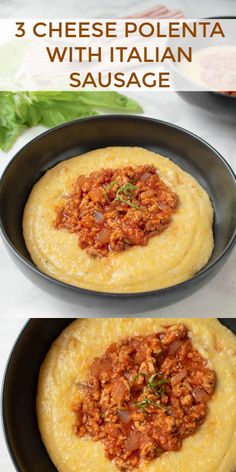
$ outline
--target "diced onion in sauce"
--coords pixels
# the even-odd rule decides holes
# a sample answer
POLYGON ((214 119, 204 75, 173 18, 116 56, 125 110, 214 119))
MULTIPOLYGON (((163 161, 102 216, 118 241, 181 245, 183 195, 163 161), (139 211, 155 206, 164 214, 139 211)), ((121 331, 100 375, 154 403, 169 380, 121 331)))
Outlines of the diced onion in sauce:
POLYGON ((209 396, 207 392, 202 388, 201 387, 197 387, 192 391, 193 396, 197 402, 201 403, 202 402, 207 402, 209 400, 209 396))
POLYGON ((118 380, 115 385, 112 391, 112 395, 115 401, 119 403, 120 402, 124 399, 127 392, 127 387, 123 381, 122 380, 118 380))
POLYGON ((152 174, 148 172, 144 172, 140 177, 140 181, 142 182, 146 182, 146 181, 152 174))
POLYGON ((130 422, 131 418, 131 413, 127 410, 118 410, 117 414, 119 418, 123 423, 128 424, 130 422))
POLYGON ((169 347, 169 351, 168 351, 170 355, 172 355, 176 353, 183 343, 183 341, 181 340, 177 340, 172 343, 171 343, 169 347))
POLYGON ((104 221, 105 218, 103 213, 97 210, 94 210, 93 212, 93 216, 96 222, 96 223, 100 223, 104 221))
POLYGON ((103 244, 108 243, 110 239, 111 231, 111 230, 104 228, 106 229, 101 230, 98 234, 97 237, 97 241, 103 244))
POLYGON ((187 371, 185 370, 183 370, 179 372, 171 378, 171 381, 172 385, 176 385, 182 381, 186 376, 187 375, 187 371))
POLYGON ((140 444, 140 434, 137 430, 133 430, 127 438, 124 445, 127 452, 132 452, 138 449, 140 444))

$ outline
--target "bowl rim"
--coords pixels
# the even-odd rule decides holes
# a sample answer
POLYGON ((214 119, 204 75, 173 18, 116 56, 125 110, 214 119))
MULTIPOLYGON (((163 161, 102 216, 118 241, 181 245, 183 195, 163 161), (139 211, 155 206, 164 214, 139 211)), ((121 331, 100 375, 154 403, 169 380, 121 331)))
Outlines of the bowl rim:
POLYGON ((7 379, 14 353, 18 345, 24 334, 27 329, 31 319, 29 318, 24 322, 23 326, 20 330, 15 339, 9 354, 8 354, 6 363, 5 368, 3 372, 1 388, 1 420, 3 435, 5 442, 6 447, 14 467, 17 472, 21 472, 16 457, 14 449, 11 442, 10 437, 9 431, 7 426, 6 407, 6 397, 7 379))
MULTIPOLYGON (((203 278, 220 263, 223 258, 232 250, 236 242, 236 226, 229 242, 222 252, 215 261, 204 267, 191 278, 177 284, 164 288, 142 292, 128 292, 124 293, 114 292, 99 291, 76 286, 59 280, 41 271, 36 265, 25 258, 15 247, 8 236, 3 223, 1 213, 0 216, 0 231, 7 245, 17 258, 36 274, 40 276, 45 280, 63 288, 69 289, 82 294, 93 295, 109 298, 136 298, 141 297, 156 296, 178 291, 180 289, 195 283, 203 278)), ((215 158, 221 161, 233 179, 236 186, 236 175, 230 165, 222 155, 211 145, 201 137, 190 131, 173 123, 149 117, 134 115, 114 114, 103 115, 83 118, 67 122, 63 124, 45 131, 27 143, 15 154, 6 167, 0 179, 0 194, 6 176, 11 166, 19 157, 23 151, 42 138, 63 128, 66 128, 81 123, 95 121, 101 121, 114 119, 121 120, 125 119, 135 121, 145 122, 156 125, 163 125, 167 127, 175 129, 181 133, 185 134, 196 140, 201 142, 204 146, 213 151, 215 158)))

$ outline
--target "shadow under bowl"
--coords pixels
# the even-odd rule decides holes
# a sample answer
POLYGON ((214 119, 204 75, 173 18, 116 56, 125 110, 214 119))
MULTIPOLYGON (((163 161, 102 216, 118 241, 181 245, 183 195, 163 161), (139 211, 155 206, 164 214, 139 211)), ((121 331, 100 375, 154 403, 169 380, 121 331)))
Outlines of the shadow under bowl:
MULTIPOLYGON (((2 407, 3 423, 7 445, 13 462, 16 468, 17 472, 32 472, 36 470, 39 472, 58 472, 50 459, 45 448, 41 438, 37 423, 36 408, 35 404, 36 400, 38 378, 40 367, 51 345, 65 328, 74 320, 72 319, 31 319, 26 325, 15 344, 9 359, 4 379, 2 401, 2 407)), ((220 321, 224 324, 236 334, 236 319, 221 319, 220 321)))
MULTIPOLYGON (((0 183, 0 225, 6 246, 15 263, 29 279, 42 289, 53 295, 75 304, 84 296, 87 304, 95 294, 97 299, 107 297, 107 305, 109 309, 110 297, 124 299, 148 296, 148 303, 160 307, 174 303, 199 289, 206 281, 211 279, 226 261, 236 241, 236 183, 235 176, 230 167, 219 153, 202 139, 187 131, 172 124, 150 118, 116 115, 107 115, 98 117, 79 120, 68 123, 44 133, 29 143, 18 152, 5 170, 0 183), (72 286, 52 278, 41 272, 32 261, 25 244, 22 228, 22 219, 24 207, 32 187, 42 176, 47 170, 62 161, 93 149, 102 148, 107 146, 140 146, 166 156, 198 180, 208 193, 211 199, 215 211, 214 226, 214 234, 215 244, 213 253, 207 265, 191 279, 177 285, 159 290, 144 292, 123 294, 94 291, 72 286)), ((126 309, 122 305, 115 308, 119 314, 126 309)))

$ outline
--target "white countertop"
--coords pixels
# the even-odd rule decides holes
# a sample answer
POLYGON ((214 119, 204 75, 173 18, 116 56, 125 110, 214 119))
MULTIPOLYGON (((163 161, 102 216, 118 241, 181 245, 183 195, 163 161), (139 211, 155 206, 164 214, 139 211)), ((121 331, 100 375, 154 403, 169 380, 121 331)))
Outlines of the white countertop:
POLYGON ((232 16, 236 15, 236 4, 235 0, 199 0, 195 1, 191 0, 119 0, 118 2, 111 0, 69 0, 65 1, 59 0, 55 3, 55 0, 40 0, 40 2, 35 2, 31 0, 1 0, 1 18, 52 18, 88 18, 92 17, 107 18, 128 16, 155 6, 161 4, 171 9, 181 9, 188 18, 193 17, 198 18, 212 16, 232 16))
MULTIPOLYGON (((97 308, 92 301, 87 300, 85 306, 71 305, 62 302, 42 292, 27 280, 15 266, 9 257, 0 240, 0 285, 1 289, 0 306, 0 330, 1 334, 0 351, 0 384, 4 372, 7 359, 13 344, 27 317, 55 317, 109 314, 112 310, 97 308)), ((132 95, 144 106, 145 115, 166 120, 186 128, 204 138, 222 154, 236 171, 236 139, 235 126, 203 114, 185 103, 175 94, 163 94, 144 93, 132 95)), ((131 14, 159 3, 158 0, 146 0, 142 2, 138 0, 121 0, 117 2, 106 0, 70 0, 64 1, 43 0, 36 2, 29 0, 1 0, 1 18, 64 17, 115 17, 131 14)), ((160 314, 164 315, 209 316, 230 316, 235 315, 235 302, 236 284, 235 279, 236 257, 236 249, 225 266, 213 280, 197 293, 186 299, 170 307, 160 310, 156 306, 146 313, 150 316, 160 314)), ((218 15, 236 15, 236 0, 199 0, 195 3, 191 0, 162 0, 164 4, 170 8, 181 8, 190 17, 200 17, 218 15)), ((44 129, 38 128, 25 133, 8 154, 0 154, 0 174, 17 150, 44 129)), ((0 426, 0 472, 13 472, 14 468, 8 455, 0 426)), ((37 472, 36 468, 31 472, 37 472)))

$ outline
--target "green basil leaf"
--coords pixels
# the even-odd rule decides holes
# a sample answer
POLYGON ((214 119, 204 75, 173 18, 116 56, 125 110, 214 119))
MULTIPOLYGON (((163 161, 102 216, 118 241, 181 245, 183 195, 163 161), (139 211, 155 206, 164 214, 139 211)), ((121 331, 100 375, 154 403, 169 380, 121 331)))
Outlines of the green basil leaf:
POLYGON ((17 123, 16 111, 15 94, 10 92, 0 92, 0 149, 6 152, 10 149, 20 134, 22 130, 22 126, 17 123))
POLYGON ((23 129, 23 126, 17 124, 11 128, 5 128, 0 126, 0 149, 5 152, 8 152, 11 148, 17 139, 20 135, 23 129))
POLYGON ((46 102, 40 102, 41 118, 40 123, 47 127, 53 127, 64 123, 68 121, 72 121, 79 118, 97 115, 97 113, 89 107, 85 105, 80 105, 76 102, 65 102, 57 101, 55 102, 51 101, 46 102))
POLYGON ((58 91, 48 91, 44 92, 31 92, 30 95, 33 100, 38 101, 45 101, 49 100, 58 101, 78 101, 85 104, 92 106, 99 109, 106 109, 121 110, 129 112, 134 112, 138 113, 143 111, 141 106, 134 100, 117 92, 111 91, 88 92, 86 91, 79 92, 73 91, 75 92, 66 91, 62 92, 58 91))
POLYGON ((80 92, 75 92, 47 91, 45 92, 20 92, 16 93, 10 92, 0 92, 0 148, 4 151, 8 151, 14 143, 17 138, 26 127, 30 128, 39 124, 43 125, 50 128, 79 118, 93 116, 98 114, 96 110, 107 110, 111 109, 121 111, 132 112, 137 113, 143 111, 137 102, 119 93, 110 91, 106 92, 88 92, 84 91, 80 92))
POLYGON ((16 122, 16 114, 15 97, 13 93, 9 92, 0 92, 0 126, 6 128, 11 128, 16 122))
POLYGON ((36 126, 40 123, 42 116, 41 110, 39 105, 36 103, 31 103, 25 100, 24 96, 20 96, 19 100, 18 100, 16 108, 17 118, 18 122, 28 127, 29 128, 36 126))
POLYGON ((113 91, 108 92, 102 91, 100 92, 81 92, 80 101, 87 104, 94 106, 96 108, 106 109, 121 110, 128 112, 134 112, 138 113, 143 111, 140 105, 134 100, 128 97, 113 91))

